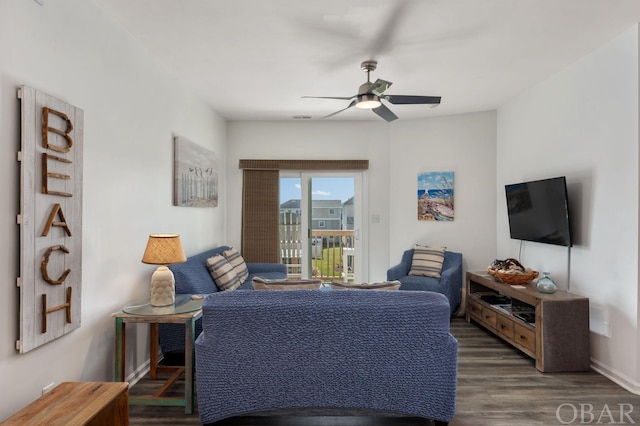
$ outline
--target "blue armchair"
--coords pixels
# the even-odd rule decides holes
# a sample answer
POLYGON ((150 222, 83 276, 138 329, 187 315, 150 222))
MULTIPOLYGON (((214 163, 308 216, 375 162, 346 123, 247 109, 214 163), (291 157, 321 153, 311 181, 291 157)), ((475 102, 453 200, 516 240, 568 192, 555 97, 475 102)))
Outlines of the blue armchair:
POLYGON ((449 301, 450 307, 450 311, 452 315, 459 306, 461 301, 462 283, 462 254, 445 250, 445 255, 440 279, 430 277, 409 275, 414 251, 414 249, 404 251, 400 263, 387 270, 387 281, 397 280, 401 282, 400 290, 425 291, 431 291, 440 293, 445 295, 449 301))

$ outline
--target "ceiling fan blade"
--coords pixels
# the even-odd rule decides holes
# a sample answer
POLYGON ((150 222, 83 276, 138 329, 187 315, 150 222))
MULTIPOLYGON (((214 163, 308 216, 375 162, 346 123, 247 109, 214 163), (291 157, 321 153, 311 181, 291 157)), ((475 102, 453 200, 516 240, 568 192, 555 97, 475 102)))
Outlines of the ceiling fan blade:
POLYGON ((350 100, 356 97, 356 95, 348 97, 326 97, 308 96, 302 96, 302 98, 306 98, 323 99, 329 99, 346 100, 350 100))
POLYGON ((375 58, 390 51, 393 45, 395 37, 401 22, 409 6, 409 0, 397 1, 393 9, 384 23, 381 29, 375 35, 368 48, 371 57, 375 58))
POLYGON ((324 119, 335 115, 348 109, 352 107, 356 104, 356 100, 354 100, 345 108, 340 110, 325 116, 321 117, 321 119, 324 119))
POLYGON ((383 104, 382 104, 378 107, 373 109, 373 113, 374 112, 379 116, 388 122, 394 121, 395 120, 399 118, 389 109, 383 104))
POLYGON ((380 79, 377 79, 372 85, 369 89, 368 93, 372 93, 376 95, 380 96, 394 83, 380 79))
POLYGON ((423 96, 389 95, 385 95, 380 97, 393 104, 440 104, 442 98, 438 96, 423 96))

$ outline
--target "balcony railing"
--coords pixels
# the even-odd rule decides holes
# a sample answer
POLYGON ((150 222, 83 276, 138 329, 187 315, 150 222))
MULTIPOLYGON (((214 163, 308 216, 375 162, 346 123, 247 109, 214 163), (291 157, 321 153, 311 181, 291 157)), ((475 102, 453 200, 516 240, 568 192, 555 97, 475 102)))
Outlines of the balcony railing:
MULTIPOLYGON (((311 230, 311 257, 312 261, 311 278, 327 281, 353 281, 354 261, 354 230, 319 230, 311 230)), ((302 264, 305 250, 301 238, 301 226, 297 224, 280 224, 280 233, 281 262, 287 266, 289 278, 302 278, 302 264)))

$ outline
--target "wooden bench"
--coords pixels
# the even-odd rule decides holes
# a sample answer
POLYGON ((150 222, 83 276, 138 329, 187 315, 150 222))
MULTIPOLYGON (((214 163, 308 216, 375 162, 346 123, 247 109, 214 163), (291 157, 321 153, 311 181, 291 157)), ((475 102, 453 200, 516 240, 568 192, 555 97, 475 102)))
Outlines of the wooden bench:
POLYGON ((2 423, 3 426, 16 425, 26 426, 30 425, 65 426, 87 425, 98 426, 128 425, 128 383, 124 382, 64 382, 15 414, 2 423))

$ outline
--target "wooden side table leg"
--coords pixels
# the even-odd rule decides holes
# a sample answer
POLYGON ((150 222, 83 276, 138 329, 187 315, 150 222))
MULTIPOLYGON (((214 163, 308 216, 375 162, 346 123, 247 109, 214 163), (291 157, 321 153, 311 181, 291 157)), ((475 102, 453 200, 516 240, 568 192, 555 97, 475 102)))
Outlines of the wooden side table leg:
POLYGON ((195 388, 193 379, 195 355, 194 351, 195 331, 195 318, 185 321, 185 414, 192 414, 195 408, 194 395, 195 388))
POLYGON ((154 380, 157 378, 158 362, 158 346, 159 348, 158 339, 158 323, 150 323, 150 378, 154 380))
POLYGON ((124 382, 124 363, 125 355, 126 335, 125 324, 122 318, 116 318, 115 321, 116 330, 115 331, 115 360, 114 377, 114 381, 124 382))
POLYGON ((467 291, 466 286, 467 288, 468 283, 463 283, 463 286, 461 290, 461 300, 460 307, 458 312, 458 316, 465 317, 467 305, 467 291))

